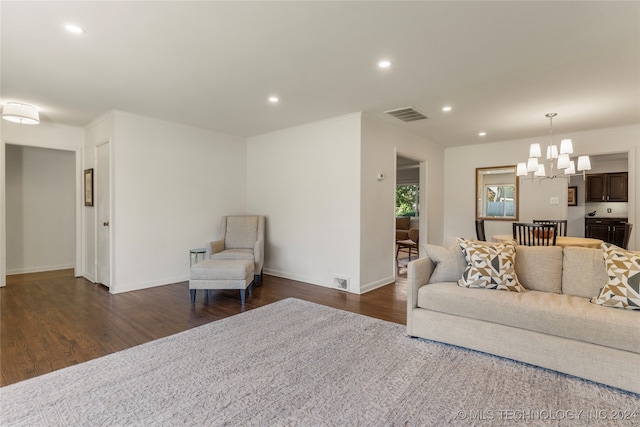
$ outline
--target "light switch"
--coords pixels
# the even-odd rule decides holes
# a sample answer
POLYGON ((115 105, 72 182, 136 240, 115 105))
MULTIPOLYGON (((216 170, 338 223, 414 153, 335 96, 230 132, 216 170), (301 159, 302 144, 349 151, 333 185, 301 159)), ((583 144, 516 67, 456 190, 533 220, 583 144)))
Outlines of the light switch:
POLYGON ((550 204, 553 205, 559 205, 559 197, 551 197, 550 200, 550 204))

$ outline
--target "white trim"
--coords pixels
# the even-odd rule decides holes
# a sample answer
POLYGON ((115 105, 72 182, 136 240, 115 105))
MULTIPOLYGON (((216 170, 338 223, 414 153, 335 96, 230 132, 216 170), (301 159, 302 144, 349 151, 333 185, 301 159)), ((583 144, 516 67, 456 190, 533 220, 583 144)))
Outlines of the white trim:
POLYGON ((51 271, 71 269, 74 269, 74 264, 68 265, 61 265, 41 266, 33 268, 23 268, 7 270, 7 275, 22 274, 34 273, 51 271))
POLYGON ((359 294, 363 294, 378 288, 394 283, 397 279, 393 276, 389 276, 391 277, 384 278, 367 284, 361 285, 359 290, 359 294))

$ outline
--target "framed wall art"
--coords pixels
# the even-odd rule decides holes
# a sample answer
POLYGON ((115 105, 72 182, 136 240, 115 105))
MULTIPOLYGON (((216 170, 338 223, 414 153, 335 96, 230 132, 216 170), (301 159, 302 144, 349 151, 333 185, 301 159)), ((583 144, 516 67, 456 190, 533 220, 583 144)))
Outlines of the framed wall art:
POLYGON ((94 206, 94 202, 93 193, 94 192, 93 185, 93 176, 94 168, 84 170, 84 206, 94 206))
POLYGON ((577 186, 569 186, 568 189, 568 206, 577 206, 577 186))

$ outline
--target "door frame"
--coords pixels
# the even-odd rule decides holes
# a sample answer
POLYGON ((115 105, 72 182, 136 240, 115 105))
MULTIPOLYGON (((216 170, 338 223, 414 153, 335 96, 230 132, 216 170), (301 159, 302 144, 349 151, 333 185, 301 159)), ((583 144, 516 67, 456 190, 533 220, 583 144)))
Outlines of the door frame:
MULTIPOLYGON (((82 168, 84 155, 84 149, 79 147, 74 146, 58 145, 54 146, 32 141, 25 141, 19 142, 0 140, 0 163, 4 168, 6 160, 6 144, 74 152, 75 161, 75 251, 74 276, 79 277, 84 274, 83 265, 84 250, 83 249, 84 236, 83 221, 83 212, 82 208, 83 204, 83 172, 82 168)), ((5 174, 0 174, 0 272, 0 286, 6 286, 6 187, 5 174)))
MULTIPOLYGON (((427 195, 428 161, 407 153, 400 151, 396 147, 394 161, 394 181, 393 204, 394 213, 393 228, 393 233, 395 237, 395 211, 396 201, 397 173, 398 169, 397 162, 397 157, 399 156, 413 160, 418 164, 419 170, 419 180, 418 209, 420 214, 419 219, 419 242, 421 242, 418 246, 418 258, 425 255, 421 249, 421 245, 427 242, 427 238, 428 234, 427 229, 427 207, 427 195)), ((397 273, 397 261, 395 255, 395 245, 394 243, 393 251, 394 277, 397 273)))

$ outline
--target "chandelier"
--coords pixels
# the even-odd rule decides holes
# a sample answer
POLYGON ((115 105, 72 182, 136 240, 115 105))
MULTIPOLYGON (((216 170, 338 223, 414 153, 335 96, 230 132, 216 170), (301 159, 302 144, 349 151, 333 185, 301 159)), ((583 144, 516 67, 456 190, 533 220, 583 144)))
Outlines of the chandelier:
MULTIPOLYGON (((541 144, 535 143, 530 145, 528 162, 524 163, 518 163, 517 168, 517 176, 527 176, 532 172, 532 178, 547 179, 553 179, 559 177, 569 177, 576 174, 576 166, 574 161, 569 158, 573 152, 572 139, 562 139, 559 147, 553 143, 553 119, 558 113, 549 113, 544 116, 549 118, 550 126, 550 137, 548 146, 546 148, 546 158, 549 169, 549 175, 547 172, 544 161, 539 160, 542 156, 541 144), (554 161, 556 161, 556 172, 554 175, 554 161)), ((585 170, 591 170, 591 165, 589 156, 578 156, 578 164, 577 170, 582 172, 584 180, 585 170)))

